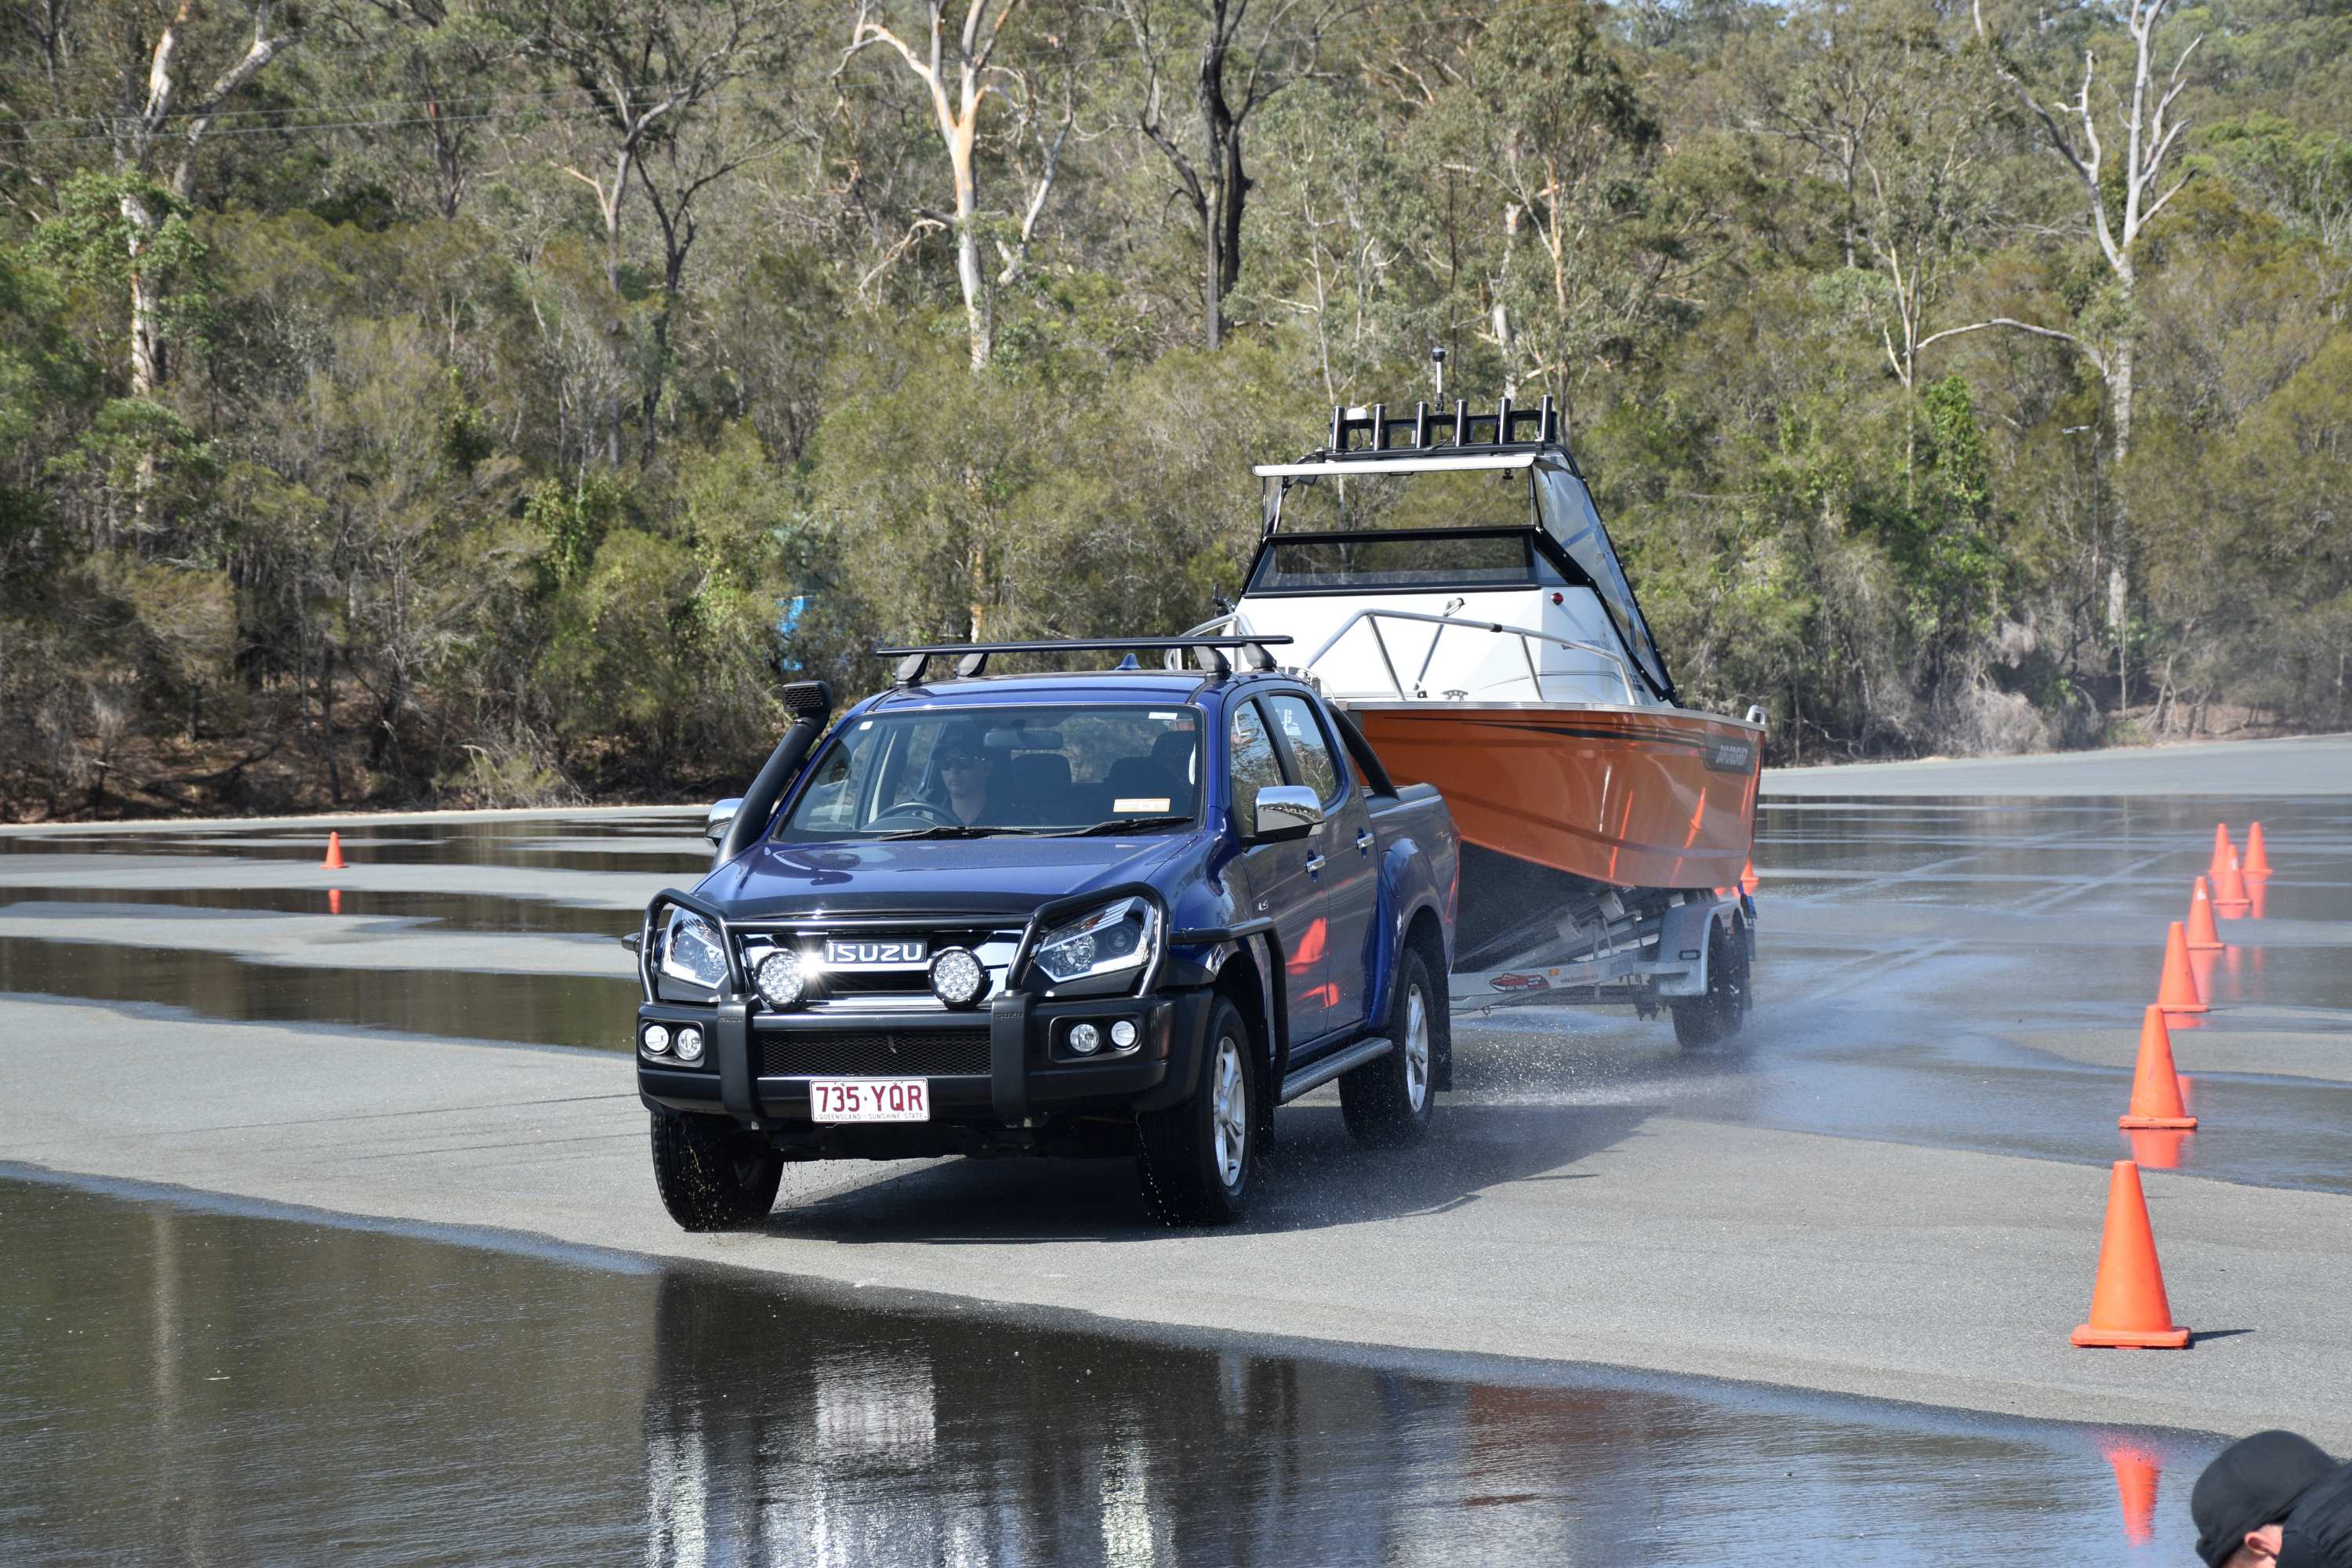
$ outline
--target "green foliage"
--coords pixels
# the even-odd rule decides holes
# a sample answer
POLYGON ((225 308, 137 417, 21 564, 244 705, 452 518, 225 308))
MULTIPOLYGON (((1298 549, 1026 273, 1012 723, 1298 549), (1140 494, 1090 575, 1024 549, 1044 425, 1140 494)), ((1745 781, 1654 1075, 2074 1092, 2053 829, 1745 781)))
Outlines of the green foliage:
MULTIPOLYGON (((202 347, 216 288, 209 247, 198 233, 187 205, 167 189, 139 173, 79 172, 68 178, 58 195, 57 215, 35 226, 26 247, 28 253, 73 281, 102 290, 117 302, 114 309, 127 321, 130 284, 134 275, 144 275, 153 290, 161 338, 189 347, 202 347)), ((125 326, 119 321, 112 329, 118 335, 125 326)))
MULTIPOLYGON (((2210 29, 2175 107, 2196 174, 2143 237, 2128 291, 2084 225, 2082 198, 1960 9, 1927 0, 1439 8, 1374 0, 1307 48, 1305 14, 1284 24, 1283 80, 1233 142, 1246 197, 1223 348, 1202 348, 1202 232, 1172 163, 1134 130, 1150 82, 1128 35, 1071 0, 1033 0, 1005 37, 975 154, 996 353, 971 371, 933 102, 896 66, 840 75, 839 18, 751 0, 747 48, 704 33, 721 14, 568 4, 284 14, 336 46, 287 50, 192 148, 184 119, 136 148, 119 99, 153 63, 113 10, 65 7, 57 48, 0 50, 0 102, 11 122, 93 129, 7 141, 0 203, 0 810, 42 812, 677 796, 739 784, 774 741, 778 661, 862 691, 883 675, 863 650, 882 638, 1143 631, 1192 625, 1237 585, 1257 536, 1253 463, 1313 447, 1331 404, 1432 397, 1432 346, 1446 349, 1445 396, 1556 396, 1686 700, 1770 711, 1773 760, 2017 747, 2239 724, 2352 724, 2352 36, 2343 7, 2263 0, 2166 26, 2210 29), (679 99, 623 151, 607 78, 682 82, 704 60, 726 90, 679 99), (2137 356, 2133 440, 2121 460, 2109 365, 2126 341, 2137 356), (134 281, 156 353, 131 375, 134 281)), ((2126 53, 2112 11, 2064 7, 2003 37, 2009 65, 2063 100, 2095 47, 2101 97, 2126 53)), ((191 21, 182 81, 209 80, 247 44, 230 14, 191 21)))

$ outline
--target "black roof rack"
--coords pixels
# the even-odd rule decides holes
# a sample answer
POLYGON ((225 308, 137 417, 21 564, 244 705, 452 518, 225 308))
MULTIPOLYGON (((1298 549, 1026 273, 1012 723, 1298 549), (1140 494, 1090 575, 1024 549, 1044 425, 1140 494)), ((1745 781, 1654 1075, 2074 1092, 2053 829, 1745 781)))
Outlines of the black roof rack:
POLYGON ((894 683, 904 688, 919 682, 930 658, 957 656, 957 675, 969 679, 984 673, 989 658, 995 654, 1053 654, 1089 651, 1200 651, 1208 668, 1215 674, 1230 673, 1231 667, 1222 649, 1248 648, 1253 668, 1268 671, 1276 667, 1268 647, 1290 644, 1288 636, 1245 637, 1176 637, 1085 638, 873 647, 874 657, 899 659, 894 683))
POLYGON ((1467 400, 1454 400, 1450 409, 1416 402, 1410 416, 1390 416, 1386 404, 1333 408, 1328 455, 1337 458, 1399 452, 1473 448, 1483 451, 1529 449, 1559 443, 1559 419, 1552 397, 1547 394, 1537 407, 1517 408, 1508 397, 1500 398, 1492 412, 1473 412, 1467 400))

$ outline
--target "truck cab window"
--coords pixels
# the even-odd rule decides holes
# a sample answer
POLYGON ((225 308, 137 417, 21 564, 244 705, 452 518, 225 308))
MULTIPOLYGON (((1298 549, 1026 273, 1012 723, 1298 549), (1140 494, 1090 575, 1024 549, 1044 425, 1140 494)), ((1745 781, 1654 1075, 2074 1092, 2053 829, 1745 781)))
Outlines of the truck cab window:
POLYGON ((1272 738, 1255 701, 1239 704, 1231 713, 1230 763, 1234 807, 1244 827, 1253 821, 1259 789, 1278 786, 1285 783, 1272 738))
POLYGON ((1335 802, 1339 793, 1340 777, 1335 761, 1307 700, 1294 695, 1276 695, 1267 700, 1276 722, 1281 728, 1301 775, 1301 782, 1314 788, 1319 800, 1328 805, 1335 802))

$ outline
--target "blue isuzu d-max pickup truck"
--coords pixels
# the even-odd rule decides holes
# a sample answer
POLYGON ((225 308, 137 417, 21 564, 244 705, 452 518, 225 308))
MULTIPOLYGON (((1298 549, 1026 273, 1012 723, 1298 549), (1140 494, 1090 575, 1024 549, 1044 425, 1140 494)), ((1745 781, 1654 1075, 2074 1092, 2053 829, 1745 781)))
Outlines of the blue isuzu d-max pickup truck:
POLYGON ((1133 1156, 1154 1209, 1174 1223, 1219 1224, 1242 1213, 1275 1106, 1337 1079, 1346 1125, 1367 1143, 1418 1141, 1451 1074, 1446 986, 1458 897, 1459 841, 1445 805, 1429 786, 1395 787, 1353 726, 1299 678, 1278 671, 1263 638, 1190 638, 897 649, 898 684, 834 719, 821 682, 786 689, 794 722, 741 799, 712 808, 716 866, 695 889, 655 897, 636 939, 644 996, 635 1023, 638 1089, 651 1114, 654 1173, 667 1208, 688 1229, 744 1226, 767 1215, 786 1161, 1045 1153, 1133 1156), (992 655, 1126 654, 1114 669, 991 676, 992 655), (953 660, 954 679, 927 679, 933 660, 953 660))

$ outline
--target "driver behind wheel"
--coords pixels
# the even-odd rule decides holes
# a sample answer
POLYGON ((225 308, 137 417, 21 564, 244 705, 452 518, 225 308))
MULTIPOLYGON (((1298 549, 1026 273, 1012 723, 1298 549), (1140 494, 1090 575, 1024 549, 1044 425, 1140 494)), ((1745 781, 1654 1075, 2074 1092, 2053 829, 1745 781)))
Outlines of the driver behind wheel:
POLYGON ((946 810, 959 824, 970 826, 988 815, 991 803, 990 783, 994 772, 994 760, 986 749, 984 733, 977 723, 963 720, 947 726, 934 748, 932 760, 946 810))

